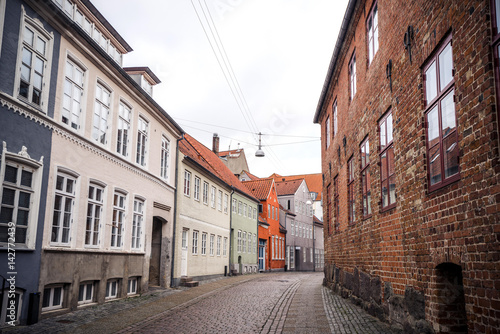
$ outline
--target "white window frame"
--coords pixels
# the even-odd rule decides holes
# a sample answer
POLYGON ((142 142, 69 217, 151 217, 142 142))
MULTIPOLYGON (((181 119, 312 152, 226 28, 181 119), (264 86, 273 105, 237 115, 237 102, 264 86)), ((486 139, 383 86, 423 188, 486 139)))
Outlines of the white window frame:
POLYGON ((218 211, 222 211, 222 196, 223 192, 220 190, 218 190, 217 197, 217 205, 218 211))
MULTIPOLYGON (((5 223, 0 223, 9 232, 9 227, 17 229, 17 215, 19 208, 19 196, 21 192, 30 193, 30 200, 28 210, 28 218, 26 230, 26 240, 22 243, 15 243, 17 247, 21 248, 34 249, 36 241, 36 233, 38 222, 39 207, 41 191, 41 187, 43 168, 43 156, 39 162, 30 158, 25 147, 17 154, 13 153, 7 151, 7 144, 3 141, 3 146, 0 163, 0 203, 4 203, 3 198, 4 188, 15 190, 15 194, 12 215, 16 219, 11 222, 5 223), (16 184, 5 181, 6 165, 18 168, 17 176, 16 184), (25 170, 31 172, 31 186, 29 187, 21 184, 22 172, 25 170)), ((0 249, 8 246, 9 238, 4 242, 0 242, 0 249)), ((0 212, 7 205, 0 204, 0 212)))
POLYGON ((72 240, 72 231, 73 219, 77 216, 75 203, 78 203, 77 198, 78 176, 65 170, 65 169, 58 168, 54 182, 54 187, 55 191, 54 196, 54 204, 52 213, 53 215, 51 232, 53 232, 56 227, 57 230, 54 241, 54 235, 51 236, 51 245, 64 246, 69 246, 72 240), (70 200, 70 211, 65 213, 69 216, 69 221, 68 226, 64 226, 64 215, 63 211, 64 206, 62 202, 66 203, 70 200), (61 197, 61 213, 58 219, 55 216, 56 213, 57 197, 61 197), (63 189, 57 189, 57 181, 59 177, 63 178, 63 189), (67 189, 68 181, 72 181, 73 184, 72 191, 62 190, 67 189), (63 237, 63 232, 64 228, 68 231, 66 241, 63 237), (54 226, 54 221, 58 221, 58 225, 54 226))
POLYGON ((215 235, 214 234, 210 234, 209 245, 209 252, 210 256, 214 256, 215 237, 215 235))
MULTIPOLYGON (((1 311, 0 316, 0 328, 8 324, 9 326, 16 325, 20 324, 19 318, 21 314, 23 297, 24 292, 20 289, 16 289, 13 291, 6 287, 0 294, 1 311), (15 320, 11 320, 10 317, 7 319, 7 315, 9 304, 12 299, 9 298, 12 293, 16 295, 15 302, 16 313, 15 314, 15 320)), ((2 9, 1 6, 1 0, 0 1, 0 9, 2 9)), ((8 315, 10 316, 10 310, 8 315)))
POLYGON ((123 242, 125 225, 126 219, 127 193, 120 190, 115 190, 113 197, 113 209, 112 222, 110 244, 111 248, 116 248, 118 249, 123 247, 123 242), (114 221, 115 217, 120 220, 114 221), (123 201, 123 203, 119 202, 123 201))
POLYGON ((119 280, 117 279, 108 279, 106 283, 105 296, 105 300, 107 300, 116 299, 118 295, 119 289, 119 280), (113 284, 114 286, 114 290, 115 290, 113 294, 113 284))
POLYGON ((170 157, 170 142, 166 136, 162 134, 161 153, 161 167, 160 174, 162 178, 168 181, 169 177, 170 157))
POLYGON ((224 194, 224 213, 227 214, 228 214, 228 212, 229 198, 228 194, 224 194))
POLYGON ((197 255, 198 253, 198 239, 199 231, 195 230, 193 230, 192 239, 193 237, 192 248, 192 253, 193 255, 197 255))
POLYGON ((216 201, 215 199, 216 187, 212 186, 211 185, 210 200, 211 204, 211 208, 215 209, 215 201, 216 201))
POLYGON ((197 201, 199 202, 200 200, 200 187, 201 179, 197 176, 195 176, 194 181, 194 189, 193 198, 197 201))
POLYGON ((217 247, 216 254, 217 256, 221 256, 221 250, 222 236, 218 235, 217 238, 217 247))
POLYGON ((356 70, 356 52, 354 51, 349 62, 348 69, 349 67, 349 75, 350 91, 349 90, 350 98, 351 102, 356 94, 357 85, 356 70))
POLYGON ((185 170, 184 173, 184 195, 188 197, 190 197, 190 190, 191 176, 191 172, 187 170, 185 170))
POLYGON ((64 286, 61 284, 54 284, 56 285, 52 285, 45 287, 44 286, 44 291, 42 297, 42 312, 54 310, 63 308, 64 302, 64 286), (54 303, 54 293, 55 289, 61 289, 60 300, 60 301, 56 306, 54 303), (43 302, 45 298, 48 289, 49 291, 49 305, 44 307, 43 306, 43 302))
POLYGON ((226 257, 227 257, 227 250, 228 238, 226 237, 224 237, 223 250, 223 256, 226 257))
POLYGON ((204 181, 203 184, 203 204, 208 205, 208 192, 209 186, 208 182, 204 181))
POLYGON ((92 118, 92 128, 91 135, 93 140, 100 144, 104 145, 108 145, 108 130, 110 122, 107 121, 111 118, 110 111, 112 107, 112 90, 106 85, 99 80, 96 85, 94 106, 94 110, 92 118))
POLYGON ((237 213, 237 201, 236 199, 232 199, 232 211, 233 213, 237 213))
POLYGON ((242 252, 242 231, 240 230, 238 230, 237 235, 237 252, 240 253, 242 252))
POLYGON ((20 30, 17 56, 14 92, 15 97, 36 108, 46 113, 48 109, 48 103, 50 84, 51 68, 54 36, 53 32, 48 32, 38 20, 33 19, 26 14, 24 7, 21 7, 22 13, 22 19, 20 23, 20 30), (28 97, 20 96, 21 82, 21 69, 23 65, 23 49, 25 48, 32 53, 30 70, 30 78, 28 84, 28 97), (43 61, 43 73, 38 73, 38 75, 42 74, 41 87, 38 89, 41 90, 39 99, 40 103, 33 102, 34 78, 35 70, 34 59, 39 59, 43 61), (33 34, 33 45, 25 43, 23 35, 28 27, 33 34), (35 43, 39 39, 45 42, 45 49, 43 54, 38 50, 35 43))
MULTIPOLYGON (((6 9, 6 0, 0 0, 0 55, 1 57, 2 44, 3 34, 4 24, 6 9)), ((0 320, 5 318, 1 316, 0 320)), ((0 323, 1 325, 1 321, 0 323)))
POLYGON ((143 116, 138 116, 137 131, 136 159, 136 163, 143 167, 147 167, 147 155, 148 151, 147 147, 148 143, 148 136, 149 122, 143 116))
POLYGON ((81 282, 79 286, 78 297, 78 306, 87 304, 94 303, 94 298, 95 282, 93 281, 87 281, 85 282, 81 282), (83 298, 84 299, 80 300, 80 291, 83 286, 83 298), (90 290, 90 298, 86 297, 88 296, 88 291, 90 285, 91 292, 90 290))
POLYGON ((119 107, 118 119, 117 134, 117 153, 125 157, 129 157, 129 146, 131 134, 130 129, 131 131, 131 124, 132 108, 126 103, 122 100, 120 100, 119 107))
POLYGON ((246 243, 247 237, 247 232, 245 231, 243 231, 242 236, 242 253, 246 253, 247 251, 247 246, 246 248, 247 241, 246 243))
POLYGON ((87 207, 86 215, 87 215, 86 223, 85 236, 85 247, 99 247, 100 243, 100 233, 102 230, 102 225, 104 210, 103 212, 105 193, 105 186, 101 184, 91 181, 88 188, 87 207), (87 234, 90 234, 89 241, 87 239, 87 234), (88 216, 89 212, 91 212, 91 216, 88 216), (95 241, 95 235, 98 238, 95 241), (100 192, 100 196, 96 195, 100 192))
POLYGON ((136 196, 134 199, 133 214, 132 235, 131 246, 132 250, 142 250, 142 243, 143 227, 145 219, 144 220, 145 212, 144 214, 145 203, 144 199, 136 196))
POLYGON ((202 232, 201 245, 201 255, 204 256, 207 254, 206 251, 207 247, 207 234, 206 232, 202 232))
POLYGON ((65 66, 65 76, 64 78, 61 113, 61 122, 71 129, 78 131, 80 131, 82 126, 85 122, 83 113, 85 100, 84 98, 86 74, 87 70, 82 64, 74 59, 74 58, 67 55, 65 66), (70 92, 66 91, 68 86, 70 92), (71 71, 70 75, 67 71, 71 71), (79 73, 81 75, 75 75, 79 73))
POLYGON ((136 295, 138 290, 138 285, 139 281, 138 277, 130 277, 128 278, 127 287, 127 295, 136 295))

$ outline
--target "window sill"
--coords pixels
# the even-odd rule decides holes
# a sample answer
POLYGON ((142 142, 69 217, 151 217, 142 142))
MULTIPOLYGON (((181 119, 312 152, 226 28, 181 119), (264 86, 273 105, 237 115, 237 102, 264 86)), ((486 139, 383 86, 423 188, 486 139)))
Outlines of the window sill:
POLYGON ((395 209, 396 207, 397 202, 393 204, 392 204, 380 209, 380 213, 383 213, 388 212, 395 209))
POLYGON ((78 304, 77 309, 83 309, 89 307, 94 306, 98 304, 97 302, 87 302, 89 303, 78 304))
POLYGON ((428 195, 434 194, 440 190, 442 190, 451 185, 461 180, 460 172, 450 177, 446 180, 441 182, 441 184, 430 186, 427 192, 428 195))
POLYGON ((370 215, 363 216, 362 220, 364 221, 370 219, 372 216, 372 214, 368 214, 370 215))
POLYGON ((33 252, 37 249, 29 247, 22 245, 14 244, 14 246, 13 248, 11 243, 11 247, 9 247, 8 243, 0 243, 0 252, 4 251, 8 251, 10 249, 10 251, 14 250, 16 252, 33 252))

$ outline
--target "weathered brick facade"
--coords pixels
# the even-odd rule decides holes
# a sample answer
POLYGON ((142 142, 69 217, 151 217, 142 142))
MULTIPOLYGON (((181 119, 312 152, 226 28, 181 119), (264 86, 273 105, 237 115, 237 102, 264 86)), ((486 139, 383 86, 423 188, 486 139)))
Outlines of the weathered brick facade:
MULTIPOLYGON (((410 1, 380 0, 354 1, 350 0, 314 120, 321 125, 325 236, 325 284, 360 304, 371 313, 403 329, 405 333, 451 333, 468 331, 472 333, 500 333, 500 180, 497 91, 499 83, 495 75, 498 65, 493 53, 494 18, 490 1, 410 1), (431 187, 430 166, 439 155, 429 155, 428 149, 430 101, 426 101, 425 69, 451 38, 453 68, 450 91, 454 93, 454 103, 458 152, 458 173, 440 188, 431 187), (395 191, 395 206, 385 210, 382 206, 382 189, 381 138, 380 121, 392 112, 395 191), (362 155, 360 148, 365 139, 369 140, 371 203, 371 216, 363 213, 362 155), (369 64, 368 45, 368 21, 375 5, 378 9, 378 48, 369 64), (349 66, 354 53, 356 64, 356 92, 351 100, 349 66), (403 41, 410 25, 414 29, 411 41, 411 57, 403 41), (348 161, 354 160, 354 183, 349 187, 348 161), (354 219, 350 223, 348 202, 351 192, 354 200, 354 219), (333 109, 336 100, 337 110, 337 128, 335 133, 333 109), (338 186, 338 207, 335 203, 335 178, 338 186), (389 79, 387 71, 389 61, 393 64, 389 79), (330 136, 327 148, 327 130, 330 136)), ((440 152, 443 156, 453 149, 453 145, 440 152)))

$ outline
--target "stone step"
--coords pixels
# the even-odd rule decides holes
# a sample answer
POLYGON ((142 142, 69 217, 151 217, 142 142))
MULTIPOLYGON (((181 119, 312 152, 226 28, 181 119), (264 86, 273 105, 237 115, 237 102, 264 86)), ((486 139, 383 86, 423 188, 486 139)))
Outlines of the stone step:
POLYGON ((191 277, 186 276, 182 276, 181 279, 181 284, 193 281, 193 278, 191 277))
POLYGON ((182 285, 186 287, 195 287, 199 285, 199 281, 192 281, 192 280, 188 282, 184 282, 182 285))

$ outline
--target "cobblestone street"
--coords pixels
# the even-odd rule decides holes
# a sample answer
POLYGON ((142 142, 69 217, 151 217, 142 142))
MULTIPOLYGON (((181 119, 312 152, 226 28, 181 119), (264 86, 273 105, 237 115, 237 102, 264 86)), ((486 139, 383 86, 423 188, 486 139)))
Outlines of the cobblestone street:
POLYGON ((392 333, 388 326, 382 323, 348 301, 334 294, 322 286, 323 273, 287 273, 261 274, 220 279, 186 290, 166 290, 150 295, 111 302, 104 305, 91 307, 67 314, 43 320, 33 326, 5 329, 4 333, 215 333, 367 333, 392 333))

